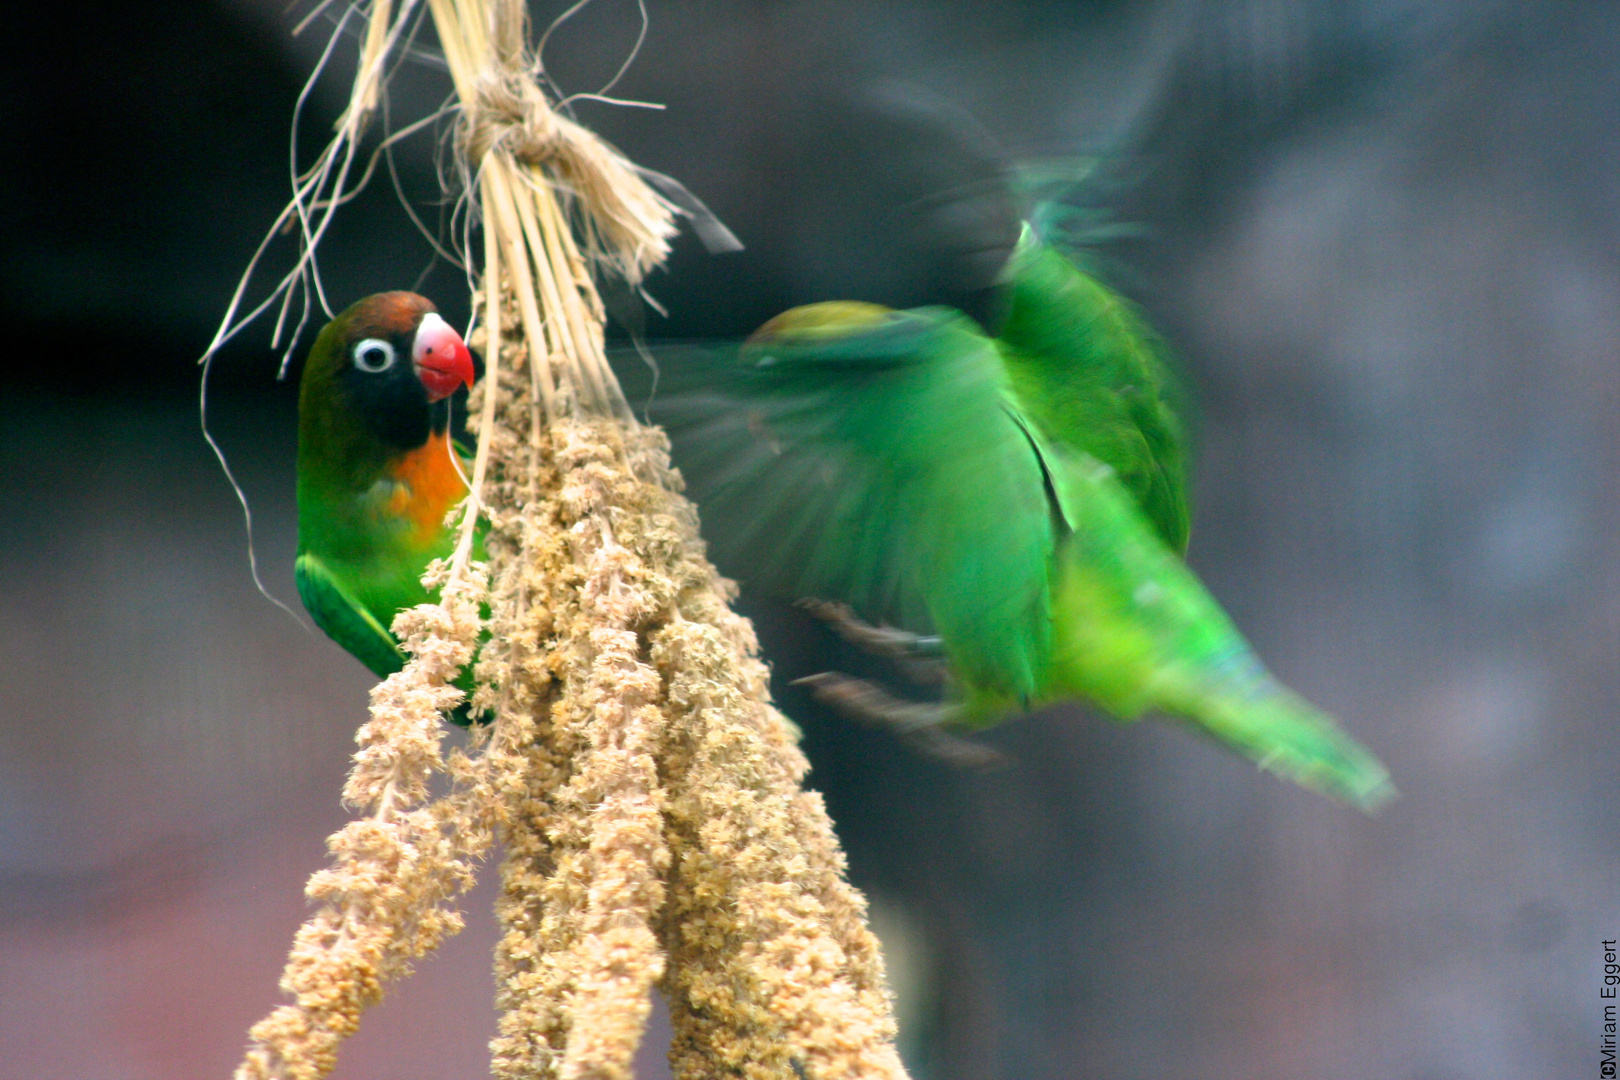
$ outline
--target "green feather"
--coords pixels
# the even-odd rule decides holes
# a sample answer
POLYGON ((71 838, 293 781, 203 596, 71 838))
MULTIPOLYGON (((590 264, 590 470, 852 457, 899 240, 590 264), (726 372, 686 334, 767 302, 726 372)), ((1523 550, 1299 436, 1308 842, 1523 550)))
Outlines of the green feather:
POLYGON ((1005 314, 997 339, 949 308, 898 311, 852 302, 820 303, 778 315, 741 349, 665 353, 674 388, 650 410, 672 436, 673 456, 698 503, 714 560, 748 590, 843 601, 866 619, 942 636, 961 721, 979 727, 1017 709, 1082 696, 1126 720, 1153 709, 1182 717, 1274 772, 1370 811, 1393 793, 1383 766, 1324 715, 1276 682, 1180 557, 1188 534, 1183 435, 1163 345, 1134 308, 1056 252, 1025 237, 1003 276, 1005 314))
POLYGON ((357 601, 327 569, 318 556, 305 551, 295 561, 295 580, 299 594, 307 610, 323 630, 379 677, 384 677, 402 668, 406 658, 392 634, 367 607, 357 601))
POLYGON ((1057 251, 1039 243, 1027 232, 1002 275, 1007 307, 997 336, 1020 409, 1056 443, 1088 454, 1111 466, 1173 550, 1185 552, 1189 530, 1183 423, 1177 411, 1178 386, 1169 368, 1167 347, 1130 302, 1080 270, 1057 251))
POLYGON ((1126 720, 1152 709, 1184 718, 1273 772, 1371 812, 1395 793, 1385 767, 1325 715, 1276 681, 1198 579, 1152 529, 1113 470, 1086 455, 1068 455, 1048 448, 1045 454, 1063 515, 1073 528, 1055 552, 1052 662, 1042 681, 1043 700, 1086 697, 1126 720))
POLYGON ((1047 646, 1048 558, 1055 538, 1038 459, 1006 404, 1007 380, 993 347, 967 318, 943 308, 896 312, 872 306, 834 303, 798 309, 766 326, 744 349, 726 394, 679 399, 654 411, 681 450, 680 464, 698 488, 710 546, 721 565, 740 567, 744 585, 793 596, 839 597, 868 617, 937 630, 946 640, 953 664, 970 677, 1020 699, 1031 695, 1047 646))
MULTIPOLYGON (((395 357, 408 357, 414 325, 397 326, 404 294, 382 294, 358 302, 322 329, 308 355, 300 384, 297 498, 300 536, 294 574, 300 595, 315 624, 380 678, 399 670, 407 658, 389 629, 397 612, 434 599, 420 581, 430 561, 450 556, 455 544, 454 531, 421 510, 441 503, 415 501, 424 494, 400 476, 400 466, 449 425, 448 400, 430 404, 404 359, 392 380, 362 378, 351 369, 350 351, 357 341, 394 335, 395 357)), ((417 467, 403 474, 443 498, 460 483, 416 457, 417 467)), ((471 690, 470 670, 458 681, 464 690, 471 690)), ((451 718, 467 723, 465 703, 451 718)), ((472 557, 483 558, 480 534, 472 557)))

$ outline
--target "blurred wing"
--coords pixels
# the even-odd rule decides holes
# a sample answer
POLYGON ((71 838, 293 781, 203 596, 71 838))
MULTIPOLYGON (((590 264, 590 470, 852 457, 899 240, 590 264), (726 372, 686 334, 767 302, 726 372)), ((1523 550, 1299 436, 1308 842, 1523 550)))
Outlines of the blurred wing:
POLYGON ((307 552, 298 557, 295 564, 295 582, 304 605, 320 628, 379 677, 385 677, 401 668, 407 659, 390 632, 366 609, 358 604, 318 557, 307 552))
MULTIPOLYGON (((709 389, 655 398, 649 414, 671 434, 673 457, 697 503, 714 562, 747 589, 846 601, 867 619, 888 621, 917 631, 938 630, 958 676, 1020 698, 1028 695, 1048 644, 1048 569, 1055 534, 1052 514, 1035 449, 1009 411, 1004 374, 995 348, 966 317, 941 308, 899 312, 863 304, 835 303, 796 309, 772 321, 742 350, 742 365, 707 365, 715 380, 709 389)), ((693 355, 664 354, 670 382, 690 380, 693 355)))
POLYGON ((1068 449, 1083 452, 1112 467, 1167 544, 1179 553, 1186 549, 1189 526, 1185 473, 1185 434, 1165 345, 1131 303, 1083 272, 1057 251, 1026 236, 1004 273, 1005 311, 1000 333, 1015 394, 1022 408, 1046 437, 1068 449))
POLYGON ((1152 708, 1183 717, 1269 771, 1371 812, 1394 795, 1387 771, 1377 758, 1342 731, 1332 718, 1276 682, 1199 580, 1157 537, 1111 469, 1089 458, 1043 447, 1063 513, 1075 531, 1060 544, 1054 586, 1055 621, 1052 689, 1093 699, 1126 719, 1152 708))

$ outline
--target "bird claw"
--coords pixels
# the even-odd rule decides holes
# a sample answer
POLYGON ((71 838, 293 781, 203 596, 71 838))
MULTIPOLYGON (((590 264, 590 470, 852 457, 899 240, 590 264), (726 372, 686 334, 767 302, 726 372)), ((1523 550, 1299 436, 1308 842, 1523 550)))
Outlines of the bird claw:
POLYGON ((860 619, 847 604, 805 597, 796 604, 825 623, 847 641, 866 652, 893 660, 906 677, 919 686, 938 686, 946 682, 947 670, 944 660, 942 639, 937 636, 922 636, 893 627, 875 626, 860 619))
POLYGON ((824 672, 794 680, 793 685, 809 686, 817 700, 858 721, 887 729, 912 748, 926 755, 955 766, 980 770, 1003 767, 1010 762, 1000 751, 947 732, 944 727, 961 714, 954 706, 906 701, 895 697, 874 683, 834 672, 824 672))

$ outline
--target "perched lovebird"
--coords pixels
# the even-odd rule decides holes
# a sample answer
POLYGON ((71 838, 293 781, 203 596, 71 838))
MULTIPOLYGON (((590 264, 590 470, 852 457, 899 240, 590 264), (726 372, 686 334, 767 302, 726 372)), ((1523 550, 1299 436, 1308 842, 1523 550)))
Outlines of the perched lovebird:
POLYGON ((360 299, 323 328, 309 352, 300 382, 297 487, 299 530, 295 580, 304 605, 319 627, 381 678, 400 669, 407 658, 388 629, 397 611, 431 600, 419 580, 430 560, 451 554, 454 532, 445 525, 448 510, 467 493, 450 430, 450 396, 476 379, 473 357, 462 339, 425 298, 408 292, 387 292, 360 299))
MULTIPOLYGON (((898 652, 943 655, 949 693, 932 718, 944 730, 973 730, 1015 711, 1082 697, 1127 720, 1152 709, 1186 719, 1273 772, 1369 811, 1394 794, 1385 768, 1326 715, 1275 681, 1181 557, 1188 535, 1182 432, 1160 343, 1133 306, 1026 229, 1001 274, 996 335, 951 308, 890 309, 858 302, 821 303, 790 310, 770 320, 724 362, 697 351, 665 358, 672 379, 702 386, 653 399, 652 418, 666 424, 717 565, 748 589, 831 602, 816 607, 853 640, 898 652)), ((809 679, 825 699, 916 733, 923 704, 903 704, 872 685, 831 673, 809 679)))

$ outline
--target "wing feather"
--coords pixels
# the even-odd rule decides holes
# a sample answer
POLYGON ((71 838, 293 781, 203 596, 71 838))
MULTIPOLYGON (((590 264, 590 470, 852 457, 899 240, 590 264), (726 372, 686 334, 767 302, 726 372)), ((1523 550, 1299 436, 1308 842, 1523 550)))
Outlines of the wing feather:
POLYGON ((1008 383, 996 348, 967 317, 946 309, 890 311, 865 305, 815 305, 782 315, 740 351, 663 355, 675 383, 702 371, 709 388, 655 399, 649 415, 671 435, 674 459, 698 505, 713 560, 744 587, 786 596, 844 600, 865 618, 941 635, 959 678, 1021 700, 1032 693, 1049 644, 1049 566, 1055 527, 1037 454, 1008 409, 1008 383))
POLYGON ((379 677, 384 677, 402 668, 406 658, 392 634, 338 582, 318 556, 306 551, 295 561, 295 583, 305 606, 319 627, 379 677))
POLYGON ((1112 467, 1168 545, 1184 553, 1190 524, 1186 490, 1186 439, 1179 390, 1170 368, 1167 348, 1130 302, 1085 273, 1056 250, 1026 237, 1003 274, 1008 308, 999 335, 1018 404, 1047 438, 1072 450, 1086 453, 1112 467))

